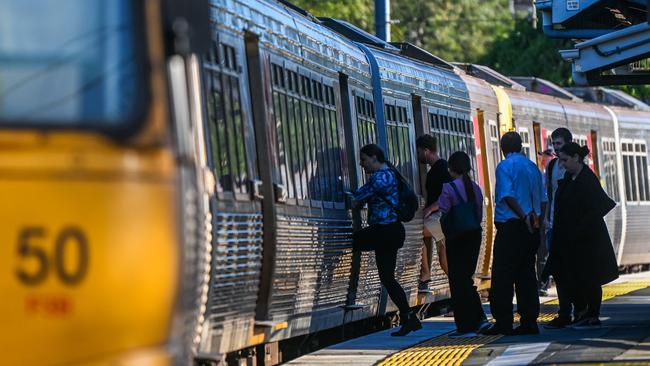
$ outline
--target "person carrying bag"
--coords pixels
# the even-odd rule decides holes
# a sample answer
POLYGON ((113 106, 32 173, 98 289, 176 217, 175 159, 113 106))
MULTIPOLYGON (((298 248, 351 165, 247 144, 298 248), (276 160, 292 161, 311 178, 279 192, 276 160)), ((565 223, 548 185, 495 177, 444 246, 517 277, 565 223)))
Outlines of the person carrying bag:
POLYGON ((360 152, 360 164, 369 176, 367 183, 352 193, 353 207, 358 208, 367 203, 368 207, 368 222, 369 226, 354 233, 353 238, 353 250, 358 251, 374 251, 379 277, 389 296, 399 309, 400 313, 401 327, 398 331, 391 333, 392 336, 403 336, 422 327, 415 313, 411 310, 404 290, 395 278, 395 272, 398 250, 403 246, 405 238, 405 229, 401 222, 412 219, 417 208, 417 198, 408 184, 386 160, 383 150, 375 144, 370 144, 363 147, 360 152), (412 208, 415 201, 415 209, 412 208))
POLYGON ((483 197, 479 186, 471 180, 469 174, 471 170, 470 158, 466 153, 459 151, 452 154, 449 159, 449 171, 454 180, 445 184, 438 202, 442 213, 441 223, 446 242, 450 289, 452 306, 457 330, 449 336, 453 338, 461 338, 477 336, 477 332, 489 326, 473 278, 479 255, 482 238, 482 229, 481 225, 483 197))

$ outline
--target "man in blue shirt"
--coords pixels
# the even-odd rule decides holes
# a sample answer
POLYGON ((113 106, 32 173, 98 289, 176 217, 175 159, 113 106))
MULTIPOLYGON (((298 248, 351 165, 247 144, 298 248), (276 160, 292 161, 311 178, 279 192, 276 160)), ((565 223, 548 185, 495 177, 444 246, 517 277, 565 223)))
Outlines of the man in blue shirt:
POLYGON ((535 267, 535 255, 540 243, 539 230, 547 200, 541 173, 535 164, 521 153, 522 143, 520 135, 515 132, 507 132, 501 139, 501 148, 505 158, 496 168, 495 206, 495 223, 497 230, 494 246, 490 298, 490 306, 495 322, 483 334, 508 334, 519 335, 540 333, 537 326, 537 318, 539 314, 539 299, 537 291, 537 281, 535 267), (517 298, 517 310, 521 318, 519 327, 512 331, 513 317, 512 308, 513 288, 517 298))

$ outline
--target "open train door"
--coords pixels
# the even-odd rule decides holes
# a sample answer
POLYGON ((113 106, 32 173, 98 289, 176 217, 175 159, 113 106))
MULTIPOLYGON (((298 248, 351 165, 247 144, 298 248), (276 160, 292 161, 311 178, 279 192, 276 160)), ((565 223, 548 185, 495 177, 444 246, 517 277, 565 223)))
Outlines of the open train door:
POLYGON ((535 150, 536 162, 538 167, 543 171, 546 169, 543 163, 543 156, 537 153, 544 151, 544 148, 542 144, 542 133, 540 124, 536 122, 533 122, 533 128, 534 138, 533 136, 535 150))
POLYGON ((488 279, 490 275, 490 268, 493 245, 494 233, 494 225, 492 193, 492 188, 490 184, 490 173, 488 167, 488 146, 486 139, 490 137, 486 134, 486 123, 483 110, 477 109, 475 122, 476 121, 475 131, 479 132, 479 148, 480 154, 477 153, 477 159, 480 159, 479 163, 483 168, 478 170, 482 176, 478 178, 483 182, 484 196, 486 198, 485 233, 486 243, 484 257, 481 272, 482 279, 488 279))

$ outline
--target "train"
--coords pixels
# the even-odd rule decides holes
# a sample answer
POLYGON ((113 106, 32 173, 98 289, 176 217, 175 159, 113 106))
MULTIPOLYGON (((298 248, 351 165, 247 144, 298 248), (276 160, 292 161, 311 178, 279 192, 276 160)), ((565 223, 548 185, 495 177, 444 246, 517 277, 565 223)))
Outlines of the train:
MULTIPOLYGON (((460 149, 471 155, 474 178, 484 191, 484 237, 475 279, 480 290, 489 290, 492 252, 495 167, 502 158, 498 141, 503 133, 516 130, 523 138, 523 153, 543 169, 539 152, 550 148, 550 132, 561 126, 571 130, 575 141, 590 148, 589 165, 618 206, 606 218, 621 270, 649 264, 650 185, 647 156, 650 133, 650 107, 630 98, 598 100, 595 89, 566 90, 535 77, 508 78, 485 66, 448 62, 410 43, 386 42, 342 20, 316 17, 284 0, 199 0, 188 10, 177 1, 118 1, 103 5, 78 1, 78 10, 58 14, 88 39, 52 29, 49 46, 31 47, 29 42, 0 43, 0 93, 0 197, 6 203, 0 211, 5 226, 0 268, 9 268, 0 278, 0 312, 4 325, 0 338, 5 360, 11 364, 192 364, 277 364, 293 340, 394 314, 397 310, 381 287, 372 254, 352 252, 352 233, 365 225, 366 210, 352 210, 344 193, 365 183, 357 151, 368 142, 380 145, 423 202, 426 167, 416 160, 415 139, 426 132, 437 137, 442 158, 460 149)), ((396 272, 412 307, 423 308, 450 298, 447 279, 434 254, 430 291, 418 292, 422 239, 421 207, 413 221, 406 223, 406 241, 398 256, 396 272)), ((27 39, 39 39, 43 34, 11 24, 5 27, 27 39)), ((11 1, 0 13, 24 16, 29 9, 11 1)), ((57 9, 45 6, 37 12, 44 24, 57 28, 45 15, 57 9)))

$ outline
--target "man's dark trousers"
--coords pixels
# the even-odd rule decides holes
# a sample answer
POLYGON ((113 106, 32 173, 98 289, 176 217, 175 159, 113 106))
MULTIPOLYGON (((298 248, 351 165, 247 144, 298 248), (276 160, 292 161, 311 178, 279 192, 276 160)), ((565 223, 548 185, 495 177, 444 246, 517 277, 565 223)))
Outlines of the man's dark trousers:
POLYGON ((497 231, 494 247, 490 297, 490 307, 492 315, 496 321, 496 325, 510 330, 513 322, 512 302, 513 294, 513 286, 517 301, 517 310, 521 318, 520 322, 522 326, 535 326, 540 308, 537 287, 537 279, 535 267, 535 257, 540 241, 538 230, 531 234, 528 230, 524 221, 517 219, 512 219, 502 223, 496 223, 497 231))

